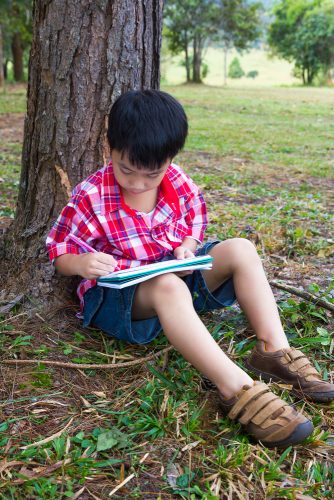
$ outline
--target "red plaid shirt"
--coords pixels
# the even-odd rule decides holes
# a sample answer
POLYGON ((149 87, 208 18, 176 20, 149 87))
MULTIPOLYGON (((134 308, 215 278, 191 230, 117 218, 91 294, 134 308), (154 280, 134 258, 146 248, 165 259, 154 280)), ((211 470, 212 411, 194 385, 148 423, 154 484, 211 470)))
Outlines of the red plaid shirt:
MULTIPOLYGON (((75 188, 69 203, 65 206, 49 234, 46 243, 49 256, 52 261, 57 257, 64 254, 78 254, 88 251, 71 241, 70 236, 74 235, 98 251, 113 255, 118 262, 117 269, 124 269, 159 261, 180 245, 185 237, 191 237, 202 243, 207 222, 207 214, 204 200, 197 186, 178 166, 170 164, 160 185, 157 203, 152 217, 128 207, 113 173, 112 163, 95 172, 75 188)), ((87 290, 96 284, 96 280, 83 279, 80 284, 77 291, 83 309, 83 297, 87 290)))

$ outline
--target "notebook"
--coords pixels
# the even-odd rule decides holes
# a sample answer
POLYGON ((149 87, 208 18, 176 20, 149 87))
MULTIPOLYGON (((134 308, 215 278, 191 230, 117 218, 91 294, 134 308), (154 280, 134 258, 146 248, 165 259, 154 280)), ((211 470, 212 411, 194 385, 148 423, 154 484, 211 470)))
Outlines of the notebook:
POLYGON ((201 269, 211 269, 213 258, 209 255, 205 255, 192 258, 182 259, 173 259, 151 264, 136 267, 114 272, 108 275, 102 277, 97 280, 97 284, 100 286, 119 289, 133 285, 150 279, 154 277, 165 273, 201 269))

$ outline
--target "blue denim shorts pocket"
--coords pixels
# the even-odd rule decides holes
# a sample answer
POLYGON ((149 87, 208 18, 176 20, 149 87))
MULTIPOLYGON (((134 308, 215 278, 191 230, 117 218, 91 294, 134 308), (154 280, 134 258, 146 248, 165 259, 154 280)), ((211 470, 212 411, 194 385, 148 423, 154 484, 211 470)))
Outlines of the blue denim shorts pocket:
POLYGON ((86 327, 90 325, 95 315, 102 304, 104 299, 104 295, 102 287, 92 287, 85 293, 84 300, 83 326, 86 327))
POLYGON ((136 321, 131 318, 133 300, 137 285, 119 289, 115 289, 104 287, 96 286, 88 290, 84 297, 84 326, 92 326, 100 329, 105 332, 108 336, 134 344, 145 344, 150 342, 161 332, 162 328, 157 317, 153 317, 145 320, 136 321))

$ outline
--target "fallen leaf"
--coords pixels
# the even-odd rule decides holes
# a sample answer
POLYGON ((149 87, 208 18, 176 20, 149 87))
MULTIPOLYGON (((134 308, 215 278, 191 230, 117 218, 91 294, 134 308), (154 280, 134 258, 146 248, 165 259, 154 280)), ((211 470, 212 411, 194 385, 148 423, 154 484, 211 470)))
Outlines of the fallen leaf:
POLYGON ((330 257, 328 256, 334 255, 334 244, 333 244, 319 250, 317 256, 323 258, 330 257))
POLYGON ((106 394, 103 392, 96 391, 92 391, 92 394, 96 395, 96 396, 101 398, 106 399, 106 394))
POLYGON ((177 486, 177 480, 180 475, 180 472, 177 467, 174 463, 170 463, 167 468, 167 475, 166 473, 168 483, 172 488, 176 488, 177 486))

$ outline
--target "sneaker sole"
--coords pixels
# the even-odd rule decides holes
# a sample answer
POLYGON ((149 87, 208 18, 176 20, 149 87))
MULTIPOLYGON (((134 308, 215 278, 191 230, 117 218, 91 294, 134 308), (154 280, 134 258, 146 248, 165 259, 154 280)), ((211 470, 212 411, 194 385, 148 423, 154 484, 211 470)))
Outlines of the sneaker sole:
MULTIPOLYGON (((317 402, 330 402, 334 400, 334 392, 321 393, 317 393, 309 394, 297 389, 293 388, 288 391, 300 398, 305 398, 310 401, 317 402)), ((246 359, 245 365, 248 370, 258 375, 266 382, 274 381, 279 383, 286 384, 287 382, 274 375, 263 372, 251 366, 246 359)))
POLYGON ((313 425, 311 421, 306 421, 306 422, 299 424, 290 436, 289 436, 283 440, 274 442, 269 442, 261 441, 266 447, 271 448, 275 447, 280 448, 298 444, 304 441, 307 437, 311 435, 314 429, 313 425))

